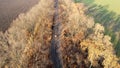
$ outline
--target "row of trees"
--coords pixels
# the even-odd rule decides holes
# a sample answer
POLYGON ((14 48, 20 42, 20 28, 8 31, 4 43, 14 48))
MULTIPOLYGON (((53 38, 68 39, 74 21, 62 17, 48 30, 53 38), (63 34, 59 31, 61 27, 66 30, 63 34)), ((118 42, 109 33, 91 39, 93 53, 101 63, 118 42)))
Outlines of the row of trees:
POLYGON ((112 40, 111 41, 114 45, 115 51, 116 49, 116 53, 119 57, 120 55, 119 51, 120 53, 120 40, 119 36, 120 30, 120 15, 117 15, 115 12, 107 10, 108 6, 106 5, 107 6, 103 6, 94 4, 89 6, 88 7, 88 8, 86 12, 86 14, 92 16, 95 20, 96 23, 98 23, 102 24, 105 28, 105 34, 106 34, 112 37, 112 40))
POLYGON ((94 0, 73 0, 77 3, 80 2, 85 4, 88 8, 86 12, 85 11, 86 15, 92 16, 94 19, 96 23, 98 23, 102 24, 105 28, 105 34, 106 34, 112 37, 111 41, 114 45, 115 51, 116 49, 116 53, 119 57, 120 56, 120 52, 119 54, 120 50, 120 37, 119 39, 120 35, 119 37, 120 33, 120 15, 119 15, 112 11, 110 11, 106 8, 108 8, 108 5, 104 6, 99 5, 95 4, 93 4, 94 0))

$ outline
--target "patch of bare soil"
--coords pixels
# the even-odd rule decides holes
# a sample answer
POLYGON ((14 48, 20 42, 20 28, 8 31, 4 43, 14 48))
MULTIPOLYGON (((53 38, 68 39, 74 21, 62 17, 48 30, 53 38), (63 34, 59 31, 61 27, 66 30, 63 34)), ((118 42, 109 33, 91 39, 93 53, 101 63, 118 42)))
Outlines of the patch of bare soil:
POLYGON ((17 16, 21 13, 25 13, 27 11, 33 6, 38 3, 39 0, 0 0, 0 31, 5 31, 9 26, 13 20, 17 17, 19 17, 17 16))

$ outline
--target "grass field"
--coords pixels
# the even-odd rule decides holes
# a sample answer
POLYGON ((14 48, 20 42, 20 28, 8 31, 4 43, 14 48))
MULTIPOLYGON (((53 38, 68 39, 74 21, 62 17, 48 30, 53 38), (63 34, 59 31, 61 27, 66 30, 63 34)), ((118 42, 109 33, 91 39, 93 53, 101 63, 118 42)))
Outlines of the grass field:
POLYGON ((8 28, 10 24, 13 20, 14 19, 21 13, 25 13, 27 11, 33 6, 38 3, 39 0, 0 0, 0 31, 4 31, 8 28))
POLYGON ((118 14, 120 14, 120 0, 95 0, 94 4, 95 3, 99 5, 104 5, 102 6, 108 5, 110 7, 108 9, 111 11, 113 11, 117 13, 118 14))

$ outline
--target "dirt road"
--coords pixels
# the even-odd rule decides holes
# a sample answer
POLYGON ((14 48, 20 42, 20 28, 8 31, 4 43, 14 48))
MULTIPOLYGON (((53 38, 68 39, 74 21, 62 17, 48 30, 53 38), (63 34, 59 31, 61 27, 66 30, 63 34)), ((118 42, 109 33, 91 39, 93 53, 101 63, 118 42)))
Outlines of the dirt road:
POLYGON ((0 31, 5 31, 9 26, 14 19, 21 13, 25 13, 25 12, 30 10, 31 7, 38 3, 39 0, 0 0, 0 31))

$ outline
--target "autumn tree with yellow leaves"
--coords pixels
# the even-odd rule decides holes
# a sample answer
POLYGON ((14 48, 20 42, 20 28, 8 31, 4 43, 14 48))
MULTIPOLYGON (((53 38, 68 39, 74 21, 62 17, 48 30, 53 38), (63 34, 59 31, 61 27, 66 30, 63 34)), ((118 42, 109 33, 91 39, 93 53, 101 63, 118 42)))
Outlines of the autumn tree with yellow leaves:
MULTIPOLYGON (((60 38, 61 43, 57 50, 58 54, 59 54, 59 58, 61 62, 62 68, 118 68, 120 67, 119 60, 116 56, 113 48, 113 44, 109 41, 112 39, 108 36, 104 34, 104 28, 102 25, 95 23, 93 18, 88 16, 83 13, 86 9, 86 7, 81 3, 74 3, 73 1, 69 0, 59 0, 58 6, 59 8, 58 12, 61 25, 60 28, 61 29, 60 38)), ((54 5, 54 0, 40 0, 39 4, 35 6, 28 12, 24 14, 20 14, 18 18, 14 20, 9 29, 4 33, 0 32, 0 67, 3 68, 52 68, 55 66, 54 65, 51 59, 51 52, 50 54, 52 36, 53 28, 52 30, 53 24, 53 19, 55 10, 54 5)))

